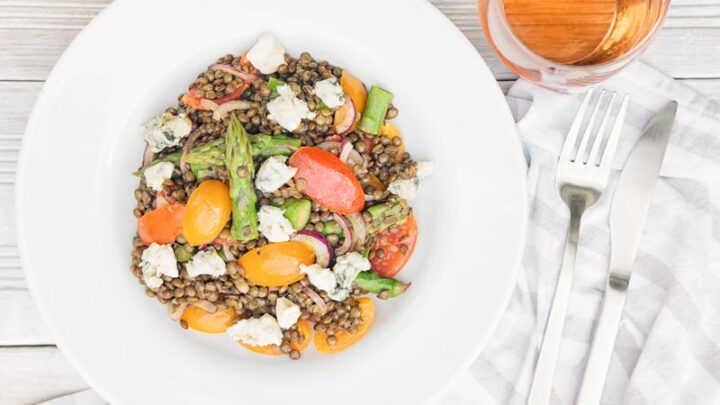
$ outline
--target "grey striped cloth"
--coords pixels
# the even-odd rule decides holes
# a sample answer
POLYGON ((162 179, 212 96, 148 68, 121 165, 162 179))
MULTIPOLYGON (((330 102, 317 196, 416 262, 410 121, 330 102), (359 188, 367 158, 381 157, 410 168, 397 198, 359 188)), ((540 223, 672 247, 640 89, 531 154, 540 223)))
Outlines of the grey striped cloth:
MULTIPOLYGON (((669 100, 674 99, 681 104, 638 255, 603 397, 603 404, 663 405, 720 404, 720 106, 694 90, 642 64, 636 64, 600 87, 631 94, 631 102, 608 190, 599 202, 587 212, 583 219, 575 274, 552 397, 552 404, 573 404, 579 390, 595 322, 599 313, 607 272, 609 253, 608 217, 612 193, 621 168, 647 120, 669 100)), ((563 252, 569 215, 557 194, 554 182, 558 153, 580 101, 581 95, 563 95, 520 81, 509 91, 508 100, 517 120, 528 163, 529 223, 525 253, 515 290, 501 323, 477 360, 436 403, 445 405, 494 404, 525 404, 550 307, 563 252)))

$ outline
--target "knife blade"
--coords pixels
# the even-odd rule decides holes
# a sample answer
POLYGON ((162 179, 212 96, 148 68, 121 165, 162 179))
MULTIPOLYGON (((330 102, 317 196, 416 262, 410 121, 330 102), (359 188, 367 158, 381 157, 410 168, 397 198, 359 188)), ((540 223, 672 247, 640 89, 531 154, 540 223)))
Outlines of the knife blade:
POLYGON ((596 405, 600 402, 627 293, 627 289, 641 239, 647 214, 651 206, 662 163, 667 147, 678 107, 677 102, 673 101, 663 107, 647 124, 642 135, 631 152, 618 181, 610 212, 610 228, 611 246, 610 267, 602 310, 595 332, 579 395, 576 405, 596 405))

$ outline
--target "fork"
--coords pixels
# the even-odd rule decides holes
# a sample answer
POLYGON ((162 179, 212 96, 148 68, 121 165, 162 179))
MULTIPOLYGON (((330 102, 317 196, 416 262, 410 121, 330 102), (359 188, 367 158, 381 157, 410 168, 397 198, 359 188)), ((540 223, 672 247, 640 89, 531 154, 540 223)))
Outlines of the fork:
POLYGON ((544 405, 549 403, 552 390, 552 385, 571 288, 575 264, 582 214, 597 201, 607 186, 611 163, 615 154, 628 104, 628 95, 623 96, 606 142, 603 143, 617 94, 614 92, 606 97, 607 92, 603 90, 598 97, 584 131, 580 135, 586 113, 595 89, 589 89, 575 117, 561 151, 556 176, 556 183, 560 196, 569 209, 571 216, 562 265, 544 335, 527 404, 532 405, 544 405), (596 121, 601 114, 603 118, 598 128, 594 130, 596 121), (586 151, 591 143, 591 150, 586 151))

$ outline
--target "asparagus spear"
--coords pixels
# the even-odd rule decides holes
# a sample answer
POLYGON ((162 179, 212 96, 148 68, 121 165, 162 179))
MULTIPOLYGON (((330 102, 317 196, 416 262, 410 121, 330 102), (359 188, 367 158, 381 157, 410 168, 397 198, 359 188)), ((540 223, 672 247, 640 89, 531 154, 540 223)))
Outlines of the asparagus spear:
MULTIPOLYGON (((295 137, 286 135, 270 135, 262 134, 260 135, 250 136, 250 141, 252 150, 252 154, 254 158, 282 155, 289 156, 301 146, 301 140, 295 137)), ((186 160, 188 164, 206 167, 215 166, 221 166, 225 164, 225 139, 220 138, 205 144, 199 145, 191 149, 188 153, 186 160)), ((153 161, 133 174, 138 176, 142 175, 147 168, 155 164, 162 162, 170 162, 177 165, 181 158, 181 151, 177 151, 166 155, 153 161)))
POLYGON ((406 283, 393 279, 380 277, 377 273, 370 271, 363 271, 358 274, 354 281, 355 284, 361 289, 374 294, 379 294, 385 291, 388 293, 388 297, 396 297, 405 292, 410 285, 410 283, 406 283))
POLYGON ((405 220, 410 212, 410 208, 406 200, 400 199, 394 201, 390 201, 369 207, 366 211, 366 215, 363 215, 367 223, 368 233, 376 233, 384 230, 392 225, 404 223, 405 220))
POLYGON ((228 128, 226 139, 225 164, 228 172, 230 191, 230 195, 232 202, 232 219, 231 236, 237 240, 247 241, 258 237, 258 221, 256 207, 257 198, 253 182, 255 170, 249 138, 246 131, 237 119, 233 117, 228 128))
POLYGON ((380 129, 384 123, 388 108, 393 98, 392 94, 381 88, 376 86, 372 86, 368 94, 365 110, 359 123, 358 128, 366 133, 375 135, 379 134, 380 129))

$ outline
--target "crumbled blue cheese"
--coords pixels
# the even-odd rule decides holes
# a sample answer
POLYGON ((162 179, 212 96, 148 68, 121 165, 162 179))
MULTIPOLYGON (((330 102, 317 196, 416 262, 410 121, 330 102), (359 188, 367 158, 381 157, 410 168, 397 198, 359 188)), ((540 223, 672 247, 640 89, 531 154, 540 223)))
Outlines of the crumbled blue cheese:
POLYGON ((335 274, 333 271, 328 268, 324 268, 317 264, 308 265, 300 264, 300 271, 308 276, 308 279, 311 284, 320 290, 330 293, 335 291, 336 283, 337 285, 335 274))
POLYGON ((352 286, 355 279, 360 272, 370 270, 371 266, 369 260, 359 253, 355 252, 351 252, 336 259, 336 263, 333 268, 336 280, 335 290, 329 293, 330 298, 336 301, 342 301, 346 299, 352 290, 352 286))
POLYGON ((283 156, 272 156, 265 160, 260 167, 256 175, 255 182, 256 188, 266 193, 272 193, 288 182, 297 172, 297 168, 287 166, 285 163, 287 161, 287 157, 283 156))
POLYGON ((143 173, 147 186, 156 191, 159 191, 165 181, 171 178, 174 170, 174 164, 169 162, 159 162, 145 169, 143 173))
POLYGON ((295 325, 297 321, 301 315, 301 311, 299 306, 288 299, 283 297, 277 299, 276 304, 276 315, 277 321, 279 325, 282 329, 288 329, 295 325))
POLYGON ((161 245, 153 243, 142 252, 140 266, 142 270, 143 279, 147 287, 151 289, 159 288, 163 283, 161 276, 164 275, 174 278, 179 277, 176 258, 171 245, 161 245))
POLYGON ((277 88, 279 96, 267 104, 268 118, 274 120, 284 128, 290 131, 294 131, 300 127, 303 119, 314 119, 316 114, 310 111, 307 104, 304 100, 297 98, 290 85, 284 85, 277 88))
POLYGON ((258 318, 250 318, 241 320, 228 328, 226 333, 234 340, 253 346, 278 345, 282 344, 283 333, 276 319, 272 315, 266 314, 258 318))
POLYGON ((280 42, 272 36, 268 34, 263 34, 258 40, 254 46, 247 52, 246 57, 252 64, 256 68, 263 74, 270 74, 276 72, 278 67, 285 62, 285 50, 280 42))
POLYGON ((159 152, 166 148, 179 145, 181 139, 189 135, 192 130, 192 121, 183 113, 176 115, 165 113, 147 121, 144 125, 144 137, 150 148, 154 152, 159 152))
POLYGON ((336 108, 342 106, 345 102, 345 94, 342 87, 339 83, 335 77, 316 82, 314 89, 315 93, 329 109, 336 108))
POLYGON ((422 179, 431 175, 434 169, 434 164, 430 161, 417 161, 417 167, 416 176, 409 179, 399 179, 392 182, 388 185, 388 190, 392 193, 406 200, 414 200, 417 196, 422 179))
POLYGON ((277 242, 288 241, 290 237, 295 231, 291 223, 283 214, 283 210, 273 206, 265 205, 258 211, 259 229, 265 238, 270 242, 277 242))
POLYGON ((209 250, 207 251, 201 251, 195 254, 189 263, 187 264, 186 269, 190 277, 196 277, 200 275, 209 275, 213 277, 218 277, 224 275, 226 272, 226 265, 223 259, 213 250, 209 250))

